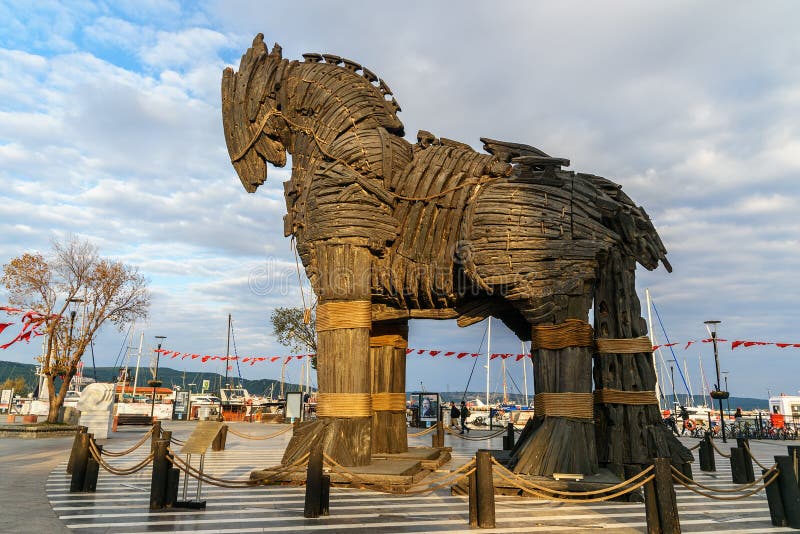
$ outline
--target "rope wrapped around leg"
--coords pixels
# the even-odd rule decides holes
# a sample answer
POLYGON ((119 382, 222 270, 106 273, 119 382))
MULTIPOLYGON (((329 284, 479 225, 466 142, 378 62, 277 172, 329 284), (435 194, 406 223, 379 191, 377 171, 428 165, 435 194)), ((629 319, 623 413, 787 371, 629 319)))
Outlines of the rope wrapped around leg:
POLYGON ((533 326, 532 331, 532 349, 542 349, 557 350, 569 347, 594 347, 594 340, 592 327, 585 321, 577 319, 566 319, 563 323, 552 325, 543 325, 533 326))
POLYGON ((534 396, 534 412, 536 416, 555 417, 562 417, 576 419, 593 420, 594 414, 592 393, 581 393, 568 392, 564 393, 539 393, 534 396))
POLYGON ((369 393, 319 393, 317 397, 317 416, 322 417, 352 418, 365 417, 371 417, 373 412, 372 403, 372 395, 369 393))
POLYGON ((406 408, 406 398, 405 393, 380 392, 382 393, 371 393, 372 411, 401 411, 405 412, 406 408))
POLYGON ((370 328, 372 323, 371 312, 371 301, 367 300, 357 300, 353 301, 329 302, 322 302, 317 305, 316 326, 316 330, 319 332, 331 330, 351 328, 370 328))
POLYGON ((628 391, 605 388, 594 391, 594 400, 595 404, 613 404, 636 405, 658 405, 658 400, 654 391, 628 391))

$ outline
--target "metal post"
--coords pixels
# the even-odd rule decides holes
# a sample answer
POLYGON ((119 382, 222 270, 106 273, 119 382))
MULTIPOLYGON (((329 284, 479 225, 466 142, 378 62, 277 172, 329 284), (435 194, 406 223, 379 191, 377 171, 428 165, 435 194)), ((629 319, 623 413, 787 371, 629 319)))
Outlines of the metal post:
MULTIPOLYGON (((721 386, 720 370, 718 354, 717 337, 716 328, 711 333, 715 362, 716 375, 717 381, 716 383, 718 392, 721 386)), ((722 439, 723 443, 727 443, 724 415, 722 398, 718 398, 719 409, 720 413, 720 420, 722 435, 722 439)))

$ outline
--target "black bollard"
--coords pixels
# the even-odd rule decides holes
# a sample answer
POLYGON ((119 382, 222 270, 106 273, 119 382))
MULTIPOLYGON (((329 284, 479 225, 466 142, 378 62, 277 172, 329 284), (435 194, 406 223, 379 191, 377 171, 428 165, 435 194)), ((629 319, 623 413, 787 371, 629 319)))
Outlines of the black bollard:
POLYGON ((152 471, 150 495, 150 510, 161 510, 166 506, 169 471, 171 465, 167 458, 167 441, 159 439, 154 446, 154 457, 152 463, 152 471))
POLYGON ((318 442, 312 449, 308 461, 305 498, 304 513, 304 517, 309 518, 318 518, 322 512, 321 499, 322 495, 323 455, 322 444, 318 442))
POLYGON ((70 492, 82 492, 84 488, 85 478, 89 455, 90 457, 89 443, 93 436, 87 433, 82 433, 79 437, 79 442, 72 468, 72 475, 70 485, 70 492))
POLYGON ((795 473, 795 465, 792 457, 788 456, 774 456, 779 471, 778 480, 774 483, 779 486, 785 516, 789 527, 797 529, 800 529, 800 488, 798 485, 798 478, 795 473))
POLYGON ((495 528, 496 523, 495 518, 495 506, 494 489, 491 458, 491 452, 483 449, 476 452, 476 477, 478 524, 479 528, 495 528))
POLYGON ((654 476, 655 496, 658 509, 659 523, 661 528, 661 532, 668 533, 679 533, 681 532, 676 500, 676 496, 672 479, 671 464, 671 459, 667 457, 663 458, 654 458, 654 476))
POLYGON ((75 456, 80 444, 80 435, 86 433, 89 429, 85 426, 78 426, 72 447, 66 470, 66 474, 71 474, 75 456))
POLYGON ((742 448, 749 448, 749 439, 745 438, 736 438, 737 443, 737 447, 742 448))
POLYGON ((477 480, 476 475, 474 472, 469 475, 468 479, 469 489, 468 487, 469 503, 469 527, 478 527, 478 513, 477 480))
POLYGON ((687 462, 684 463, 679 465, 680 472, 688 479, 693 481, 692 464, 688 462, 687 462))
POLYGON ((330 475, 323 475, 322 477, 320 505, 320 516, 328 516, 330 507, 329 503, 330 499, 330 475))
MULTIPOLYGON (((87 465, 84 479, 83 492, 95 492, 96 490, 100 466, 99 463, 91 453, 89 450, 90 454, 87 460, 87 465)), ((102 455, 102 445, 95 445, 99 454, 102 455)))
POLYGON ((731 451, 730 461, 731 467, 732 482, 738 484, 744 484, 755 480, 752 461, 747 450, 743 448, 736 447, 730 449, 731 451))
MULTIPOLYGON (((782 502, 780 490, 778 483, 775 481, 766 487, 765 491, 768 502, 771 520, 773 526, 781 526, 786 527, 788 524, 782 502)), ((762 475, 765 475, 769 470, 762 470, 762 475)))
POLYGON ((515 443, 515 434, 514 425, 511 421, 507 425, 507 436, 506 434, 508 448, 504 450, 513 450, 515 443))
POLYGON ((707 434, 702 440, 699 449, 700 467, 701 471, 712 472, 716 471, 715 459, 713 446, 711 442, 710 438, 707 434))

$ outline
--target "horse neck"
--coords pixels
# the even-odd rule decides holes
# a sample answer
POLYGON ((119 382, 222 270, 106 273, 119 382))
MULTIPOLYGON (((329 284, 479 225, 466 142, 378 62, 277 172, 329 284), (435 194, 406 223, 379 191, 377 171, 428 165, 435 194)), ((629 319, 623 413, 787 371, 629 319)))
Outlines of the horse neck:
POLYGON ((287 144, 287 149, 293 156, 318 150, 329 156, 338 156, 330 153, 335 140, 357 129, 367 114, 372 118, 372 122, 391 131, 402 131, 402 125, 377 89, 359 75, 340 67, 324 63, 300 63, 292 62, 284 69, 278 97, 282 114, 288 126, 295 134, 291 143, 287 144), (344 97, 356 104, 349 107, 343 103, 344 97), (349 78, 352 83, 342 84, 342 78, 349 78), (386 112, 374 113, 383 106, 386 112))

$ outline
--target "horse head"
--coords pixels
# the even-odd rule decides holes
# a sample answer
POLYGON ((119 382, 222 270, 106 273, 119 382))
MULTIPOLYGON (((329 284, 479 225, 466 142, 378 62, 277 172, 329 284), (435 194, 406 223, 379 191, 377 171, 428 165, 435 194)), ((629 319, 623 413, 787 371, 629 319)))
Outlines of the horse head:
POLYGON ((280 86, 275 74, 283 67, 281 48, 277 43, 269 53, 263 39, 263 34, 258 33, 252 45, 241 58, 238 73, 229 67, 224 70, 222 80, 223 127, 230 159, 246 191, 252 193, 265 182, 267 174, 267 162, 282 168, 286 163, 288 129, 281 115, 277 97, 280 86))

